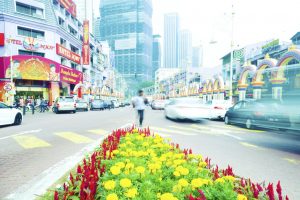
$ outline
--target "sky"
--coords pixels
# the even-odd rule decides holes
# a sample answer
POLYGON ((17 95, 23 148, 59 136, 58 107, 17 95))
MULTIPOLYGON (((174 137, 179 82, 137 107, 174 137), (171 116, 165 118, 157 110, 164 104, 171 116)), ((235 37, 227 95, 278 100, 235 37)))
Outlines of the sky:
MULTIPOLYGON (((212 67, 220 64, 220 58, 230 51, 232 15, 232 4, 234 9, 234 45, 240 47, 262 41, 279 38, 284 41, 289 41, 292 36, 298 31, 300 31, 300 1, 296 0, 208 0, 153 0, 153 33, 163 35, 163 21, 165 13, 174 12, 178 12, 180 16, 180 25, 182 29, 189 29, 193 35, 193 44, 196 45, 202 44, 204 48, 204 65, 207 67, 212 67), (214 44, 209 44, 212 40, 217 42, 214 44)), ((94 0, 96 12, 98 15, 99 0, 94 0)))

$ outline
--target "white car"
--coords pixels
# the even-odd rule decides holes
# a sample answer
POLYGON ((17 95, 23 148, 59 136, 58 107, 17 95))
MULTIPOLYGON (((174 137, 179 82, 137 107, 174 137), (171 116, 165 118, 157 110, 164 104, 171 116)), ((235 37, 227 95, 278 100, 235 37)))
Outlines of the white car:
POLYGON ((209 118, 209 107, 201 102, 202 101, 197 98, 182 98, 178 99, 174 99, 170 100, 168 104, 166 104, 165 109, 165 117, 170 119, 181 120, 192 120, 196 121, 209 118))
POLYGON ((154 100, 151 105, 151 108, 154 110, 163 110, 164 109, 167 102, 166 100, 154 100))
POLYGON ((232 102, 229 100, 213 100, 205 103, 209 108, 209 119, 221 119, 223 120, 228 109, 233 106, 232 102))
POLYGON ((57 114, 61 112, 71 112, 76 113, 76 103, 73 97, 60 97, 56 98, 53 108, 53 111, 57 114))
POLYGON ((0 125, 11 125, 9 124, 20 125, 22 123, 23 117, 21 111, 17 109, 11 107, 7 105, 2 102, 0 102, 0 125))

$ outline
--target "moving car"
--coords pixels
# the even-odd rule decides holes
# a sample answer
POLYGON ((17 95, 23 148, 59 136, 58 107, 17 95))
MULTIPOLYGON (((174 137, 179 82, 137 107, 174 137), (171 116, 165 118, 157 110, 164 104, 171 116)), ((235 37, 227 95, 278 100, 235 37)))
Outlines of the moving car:
POLYGON ((165 100, 154 100, 153 102, 152 100, 151 107, 153 110, 163 110, 165 108, 166 102, 165 100))
POLYGON ((69 112, 76 113, 76 103, 73 97, 69 96, 62 96, 64 97, 60 97, 56 98, 56 99, 53 106, 53 111, 57 114, 61 112, 69 112))
POLYGON ((97 110, 95 109, 104 110, 105 109, 105 105, 103 100, 99 99, 96 99, 92 101, 90 106, 90 110, 97 110))
POLYGON ((117 100, 113 100, 111 102, 112 104, 112 108, 119 108, 120 106, 119 102, 117 100))
POLYGON ((255 127, 274 128, 282 129, 286 129, 291 126, 290 122, 289 115, 285 110, 285 106, 278 101, 271 100, 267 101, 244 100, 238 102, 226 112, 225 117, 225 124, 236 124, 245 125, 246 128, 251 129, 255 127))
POLYGON ((80 99, 76 100, 76 110, 79 110, 88 111, 89 105, 87 101, 83 99, 80 99))
POLYGON ((209 107, 201 102, 202 101, 197 98, 182 98, 178 99, 174 99, 170 100, 168 104, 166 104, 165 109, 165 117, 170 119, 185 120, 185 119, 190 120, 198 121, 207 118, 209 118, 209 107))
POLYGON ((105 101, 104 102, 104 108, 107 109, 112 109, 113 108, 113 104, 112 101, 108 100, 107 100, 105 101))
POLYGON ((223 120, 227 111, 232 105, 231 101, 227 100, 214 100, 204 103, 209 107, 210 111, 209 119, 221 119, 223 120))
POLYGON ((19 109, 13 108, 10 106, 9 106, 2 102, 0 102, 0 125, 11 125, 9 124, 20 125, 22 123, 23 117, 21 111, 19 109))

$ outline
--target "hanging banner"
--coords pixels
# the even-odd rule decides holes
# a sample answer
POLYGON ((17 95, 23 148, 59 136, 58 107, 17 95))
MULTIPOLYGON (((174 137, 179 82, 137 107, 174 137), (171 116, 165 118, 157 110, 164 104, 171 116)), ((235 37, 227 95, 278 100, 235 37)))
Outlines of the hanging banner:
POLYGON ((56 52, 57 54, 66 58, 78 64, 80 64, 80 55, 77 54, 57 43, 56 46, 56 52))
POLYGON ((76 4, 71 0, 59 0, 59 2, 72 16, 76 18, 77 14, 76 8, 76 4))
POLYGON ((82 55, 83 63, 81 64, 85 65, 89 65, 90 61, 90 56, 89 39, 89 22, 88 20, 84 20, 83 25, 83 40, 82 55))

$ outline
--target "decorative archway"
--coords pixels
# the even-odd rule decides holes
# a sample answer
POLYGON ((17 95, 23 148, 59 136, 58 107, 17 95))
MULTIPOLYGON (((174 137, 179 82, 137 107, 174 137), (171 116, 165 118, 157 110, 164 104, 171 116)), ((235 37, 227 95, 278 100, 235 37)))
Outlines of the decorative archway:
POLYGON ((213 87, 214 99, 220 100, 224 100, 224 96, 225 86, 223 78, 221 76, 217 76, 214 82, 213 87))
POLYGON ((243 70, 240 75, 240 77, 238 83, 239 96, 239 100, 244 100, 246 97, 246 90, 248 86, 247 80, 249 76, 250 73, 255 73, 257 69, 257 67, 256 66, 251 64, 252 63, 247 63, 247 64, 243 66, 243 70))
POLYGON ((257 70, 252 80, 253 92, 253 98, 256 99, 261 99, 261 96, 262 86, 265 84, 263 80, 263 74, 264 70, 268 68, 272 68, 276 67, 277 60, 275 59, 270 58, 269 54, 266 54, 265 57, 260 63, 257 68, 257 70))
POLYGON ((300 50, 295 48, 297 47, 293 45, 288 49, 288 50, 278 61, 277 65, 278 69, 273 73, 272 74, 271 83, 272 81, 272 90, 273 98, 276 99, 282 99, 282 84, 286 82, 285 71, 285 69, 288 64, 291 60, 298 60, 296 61, 300 62, 300 50))

